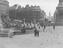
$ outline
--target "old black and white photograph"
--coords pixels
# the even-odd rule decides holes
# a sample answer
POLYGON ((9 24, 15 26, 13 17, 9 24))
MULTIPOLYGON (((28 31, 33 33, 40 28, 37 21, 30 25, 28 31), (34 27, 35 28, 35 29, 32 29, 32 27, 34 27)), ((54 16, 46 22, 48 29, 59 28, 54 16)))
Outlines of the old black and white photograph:
POLYGON ((0 0, 0 48, 63 48, 63 16, 62 18, 63 14, 63 0, 0 0))

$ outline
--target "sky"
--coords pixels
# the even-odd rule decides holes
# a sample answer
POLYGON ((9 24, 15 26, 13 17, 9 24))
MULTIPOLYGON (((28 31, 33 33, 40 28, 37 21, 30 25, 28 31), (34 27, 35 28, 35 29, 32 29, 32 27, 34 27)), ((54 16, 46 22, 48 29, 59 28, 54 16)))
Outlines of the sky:
POLYGON ((22 7, 26 5, 27 4, 29 4, 31 7, 31 5, 35 5, 38 6, 39 5, 41 9, 45 11, 47 16, 49 15, 49 11, 53 17, 54 11, 55 11, 57 6, 58 6, 59 0, 8 0, 9 2, 10 7, 11 6, 15 4, 18 4, 22 6, 22 7))

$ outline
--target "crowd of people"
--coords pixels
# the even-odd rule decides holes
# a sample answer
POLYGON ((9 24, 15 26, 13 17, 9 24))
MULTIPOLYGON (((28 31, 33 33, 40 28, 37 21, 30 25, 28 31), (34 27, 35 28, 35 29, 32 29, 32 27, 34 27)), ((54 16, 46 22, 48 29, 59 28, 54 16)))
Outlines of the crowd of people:
MULTIPOLYGON (((39 23, 35 23, 37 24, 34 24, 34 29, 33 27, 34 31, 34 36, 39 36, 40 29, 44 30, 43 31, 43 32, 47 32, 45 31, 47 26, 48 25, 44 24, 43 25, 42 27, 39 23)), ((26 33, 26 30, 25 25, 22 30, 23 33, 26 33)), ((54 31, 55 29, 55 24, 52 25, 53 29, 54 31)))
MULTIPOLYGON (((40 25, 36 25, 34 26, 35 29, 34 31, 34 36, 39 36, 39 32, 41 31, 39 30, 40 29, 40 25), (38 26, 38 28, 37 27, 38 26), (39 28, 39 29, 38 28, 39 28)), ((46 27, 48 26, 45 24, 42 27, 43 28, 43 32, 45 32, 46 27)), ((52 26, 54 31, 55 30, 55 23, 52 26)))

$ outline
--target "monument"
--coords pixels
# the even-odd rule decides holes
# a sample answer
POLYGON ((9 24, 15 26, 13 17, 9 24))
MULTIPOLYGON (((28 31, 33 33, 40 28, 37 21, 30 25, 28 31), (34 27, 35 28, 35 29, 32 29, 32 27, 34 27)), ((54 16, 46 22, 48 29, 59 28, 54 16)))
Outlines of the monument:
POLYGON ((5 13, 6 11, 9 7, 9 2, 5 0, 0 0, 0 13, 5 13))
POLYGON ((2 25, 1 15, 6 13, 9 7, 9 2, 5 0, 0 0, 0 28, 2 25))
POLYGON ((56 17, 56 25, 63 25, 63 0, 59 0, 59 3, 57 7, 56 6, 56 10, 54 14, 56 17))

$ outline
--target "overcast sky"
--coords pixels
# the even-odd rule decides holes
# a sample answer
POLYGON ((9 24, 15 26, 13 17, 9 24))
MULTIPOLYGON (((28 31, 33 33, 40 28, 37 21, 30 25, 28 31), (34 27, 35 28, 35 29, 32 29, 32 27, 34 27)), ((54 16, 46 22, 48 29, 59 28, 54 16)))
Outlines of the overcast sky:
POLYGON ((38 5, 42 8, 41 9, 45 11, 47 15, 48 15, 50 11, 52 16, 56 8, 57 4, 58 6, 58 1, 60 0, 8 0, 9 2, 10 7, 11 6, 15 4, 20 4, 21 6, 25 6, 26 4, 33 5, 38 5))

